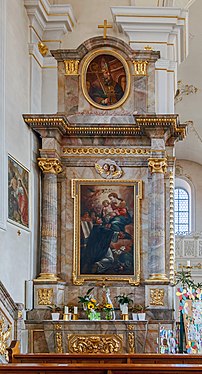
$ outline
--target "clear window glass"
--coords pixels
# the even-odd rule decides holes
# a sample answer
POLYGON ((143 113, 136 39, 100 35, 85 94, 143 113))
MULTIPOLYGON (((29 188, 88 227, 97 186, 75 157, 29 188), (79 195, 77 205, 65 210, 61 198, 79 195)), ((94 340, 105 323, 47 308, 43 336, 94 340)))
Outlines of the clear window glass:
POLYGON ((175 188, 175 234, 188 234, 190 231, 190 198, 188 193, 185 189, 181 188, 175 188))

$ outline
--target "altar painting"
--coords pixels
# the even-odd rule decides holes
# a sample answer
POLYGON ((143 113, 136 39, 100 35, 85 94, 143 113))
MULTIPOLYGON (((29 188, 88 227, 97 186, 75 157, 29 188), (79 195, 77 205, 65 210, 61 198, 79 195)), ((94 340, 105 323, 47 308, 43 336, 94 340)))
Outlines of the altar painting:
POLYGON ((8 156, 8 218, 14 222, 22 225, 29 228, 29 216, 28 203, 29 195, 28 197, 29 179, 29 172, 20 164, 10 156, 8 156))
POLYGON ((100 51, 95 52, 87 58, 83 66, 82 78, 82 87, 84 95, 89 102, 94 106, 101 109, 110 109, 115 108, 121 105, 126 99, 129 93, 130 81, 129 74, 129 70, 126 62, 123 57, 116 52, 106 50, 101 53, 100 51))
POLYGON ((117 181, 111 180, 105 181, 77 180, 73 180, 73 196, 75 200, 75 234, 74 257, 74 265, 75 283, 79 279, 83 280, 104 278, 109 277, 115 280, 128 280, 135 283, 134 277, 138 277, 139 271, 139 202, 141 195, 141 183, 137 181, 117 181))

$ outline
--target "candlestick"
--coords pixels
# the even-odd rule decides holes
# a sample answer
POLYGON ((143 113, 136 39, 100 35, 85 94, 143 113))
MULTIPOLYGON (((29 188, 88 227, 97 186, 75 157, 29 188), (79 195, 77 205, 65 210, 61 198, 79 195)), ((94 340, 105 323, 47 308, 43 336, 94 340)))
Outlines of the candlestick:
POLYGON ((65 306, 64 309, 64 314, 68 314, 69 313, 69 309, 68 306, 65 306))
POLYGON ((122 319, 124 320, 128 320, 129 318, 128 314, 122 314, 122 319))
POLYGON ((191 265, 191 264, 190 260, 187 260, 187 267, 190 267, 191 265))

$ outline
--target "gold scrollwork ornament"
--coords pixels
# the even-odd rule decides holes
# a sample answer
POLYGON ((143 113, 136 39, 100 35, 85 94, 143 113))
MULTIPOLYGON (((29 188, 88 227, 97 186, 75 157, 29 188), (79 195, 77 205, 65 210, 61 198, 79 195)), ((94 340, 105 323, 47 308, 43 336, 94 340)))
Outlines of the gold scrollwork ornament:
POLYGON ((52 304, 53 292, 53 288, 41 288, 37 290, 38 298, 38 305, 50 305, 52 304))
POLYGON ((101 335, 68 335, 68 339, 69 351, 71 353, 103 353, 107 354, 112 353, 121 353, 123 348, 123 337, 122 335, 114 334, 109 334, 105 335, 99 334, 101 335))
POLYGON ((150 289, 150 297, 151 299, 150 304, 153 305, 157 305, 155 306, 159 305, 163 306, 164 304, 164 300, 165 290, 163 289, 159 289, 155 288, 157 289, 150 289))
POLYGON ((167 169, 167 159, 165 158, 149 158, 148 161, 148 165, 152 174, 155 173, 166 173, 167 169))
POLYGON ((58 174, 62 172, 62 167, 59 160, 56 158, 38 158, 38 165, 43 172, 43 173, 47 173, 58 174))

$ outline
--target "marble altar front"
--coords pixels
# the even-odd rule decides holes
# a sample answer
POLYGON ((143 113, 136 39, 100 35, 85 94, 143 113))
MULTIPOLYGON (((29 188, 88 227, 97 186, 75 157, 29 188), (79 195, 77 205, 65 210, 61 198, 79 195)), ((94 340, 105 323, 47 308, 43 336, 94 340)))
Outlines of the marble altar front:
MULTIPOLYGON (((91 321, 87 320, 67 321, 60 320, 56 321, 47 320, 45 321, 33 321, 26 321, 26 325, 29 335, 29 352, 38 353, 46 352, 57 353, 71 353, 75 354, 90 353, 101 353, 106 354, 111 353, 115 354, 128 353, 158 352, 158 340, 161 323, 158 321, 148 323, 148 321, 124 321, 120 320, 110 321, 91 321)), ((168 329, 173 329, 173 321, 164 321, 164 326, 168 329)))

